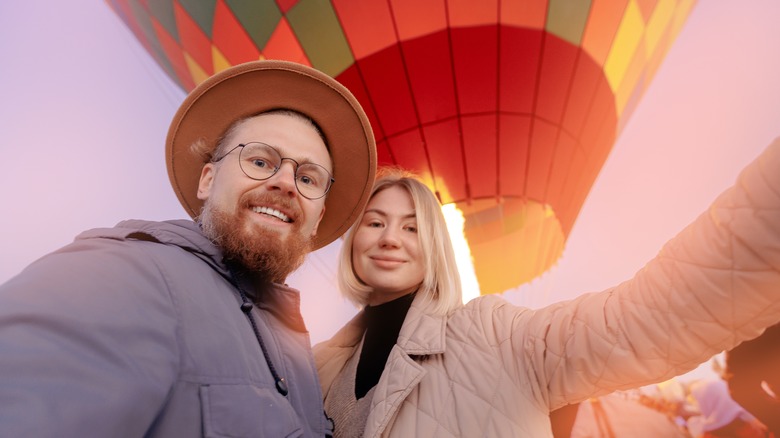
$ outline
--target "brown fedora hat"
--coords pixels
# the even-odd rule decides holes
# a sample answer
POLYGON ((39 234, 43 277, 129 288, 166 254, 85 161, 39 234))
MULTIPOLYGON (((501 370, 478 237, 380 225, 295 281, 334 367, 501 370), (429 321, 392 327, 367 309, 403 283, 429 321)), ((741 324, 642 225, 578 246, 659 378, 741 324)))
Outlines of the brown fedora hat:
POLYGON ((331 77, 315 69, 288 61, 265 60, 244 63, 219 72, 196 87, 186 98, 173 118, 167 137, 166 156, 168 174, 173 188, 180 202, 190 216, 194 218, 200 214, 203 204, 196 196, 204 158, 191 150, 191 144, 201 139, 214 146, 231 124, 240 119, 273 109, 291 109, 307 115, 319 125, 326 139, 333 162, 333 174, 335 181, 327 196, 325 214, 319 226, 314 245, 315 249, 321 248, 341 236, 355 221, 367 202, 374 180, 377 162, 375 142, 370 124, 362 108, 351 92, 331 77))

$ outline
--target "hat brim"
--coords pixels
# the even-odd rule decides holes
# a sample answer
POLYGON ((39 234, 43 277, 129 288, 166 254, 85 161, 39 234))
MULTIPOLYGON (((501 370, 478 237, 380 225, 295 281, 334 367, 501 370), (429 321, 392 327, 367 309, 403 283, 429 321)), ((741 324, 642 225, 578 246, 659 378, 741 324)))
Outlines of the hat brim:
POLYGON ((377 163, 375 142, 369 121, 357 100, 346 88, 331 77, 315 69, 291 62, 262 60, 241 64, 217 73, 196 87, 186 98, 173 118, 167 137, 166 150, 167 169, 171 184, 180 202, 189 215, 194 218, 200 214, 203 204, 196 194, 203 165, 203 158, 190 149, 195 141, 202 139, 214 145, 230 126, 240 119, 273 109, 291 109, 306 115, 317 123, 326 139, 333 164, 333 174, 335 181, 326 198, 326 209, 314 241, 314 249, 321 248, 341 236, 353 223, 365 207, 374 181, 377 163))

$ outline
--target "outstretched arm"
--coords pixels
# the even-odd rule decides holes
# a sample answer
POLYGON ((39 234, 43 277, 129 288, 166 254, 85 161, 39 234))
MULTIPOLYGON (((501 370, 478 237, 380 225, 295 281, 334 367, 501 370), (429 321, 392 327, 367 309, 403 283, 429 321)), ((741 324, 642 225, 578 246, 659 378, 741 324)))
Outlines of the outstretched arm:
POLYGON ((764 328, 780 320, 780 138, 741 173, 736 184, 716 199, 709 209, 664 246, 660 253, 630 280, 603 292, 582 296, 568 303, 560 303, 538 311, 524 314, 515 321, 515 330, 528 335, 516 348, 522 348, 533 363, 526 370, 541 376, 542 392, 549 394, 551 407, 614 391, 662 381, 690 370, 720 351, 731 348, 739 342, 759 335, 764 328))

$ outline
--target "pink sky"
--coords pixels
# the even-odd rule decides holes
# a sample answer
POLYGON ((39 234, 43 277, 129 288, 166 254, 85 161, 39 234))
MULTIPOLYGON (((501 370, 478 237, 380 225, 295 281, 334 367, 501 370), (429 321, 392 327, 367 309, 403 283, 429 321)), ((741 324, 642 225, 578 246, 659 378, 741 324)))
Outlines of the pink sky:
MULTIPOLYGON (((82 230, 111 225, 128 218, 161 220, 186 217, 169 186, 164 164, 163 145, 169 121, 183 97, 105 3, 93 1, 63 1, 0 2, 0 120, 5 165, 0 177, 3 208, 0 217, 0 283, 8 279, 38 257, 68 243, 82 230)), ((513 303, 537 307, 585 292, 604 289, 628 278, 657 253, 663 243, 703 211, 712 199, 733 182, 739 170, 780 133, 780 2, 769 0, 739 2, 702 0, 696 6, 607 161, 578 218, 558 266, 533 283, 503 294, 513 303)), ((334 274, 339 241, 313 254, 289 282, 302 290, 303 311, 314 343, 327 338, 356 311, 338 296, 334 274)))

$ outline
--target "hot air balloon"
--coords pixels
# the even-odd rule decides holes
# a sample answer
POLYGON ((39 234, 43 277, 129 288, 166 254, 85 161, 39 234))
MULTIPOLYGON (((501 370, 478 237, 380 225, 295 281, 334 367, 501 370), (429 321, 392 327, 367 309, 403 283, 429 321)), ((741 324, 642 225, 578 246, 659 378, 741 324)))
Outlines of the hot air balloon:
POLYGON ((583 203, 616 138, 628 120, 692 8, 696 0, 263 0, 248 3, 236 0, 107 0, 110 6, 170 77, 187 91, 212 74, 234 64, 257 59, 285 59, 310 65, 337 78, 355 94, 370 118, 376 136, 380 164, 396 164, 418 172, 444 204, 455 204, 465 217, 464 229, 482 294, 502 292, 538 277, 556 262, 583 203))

